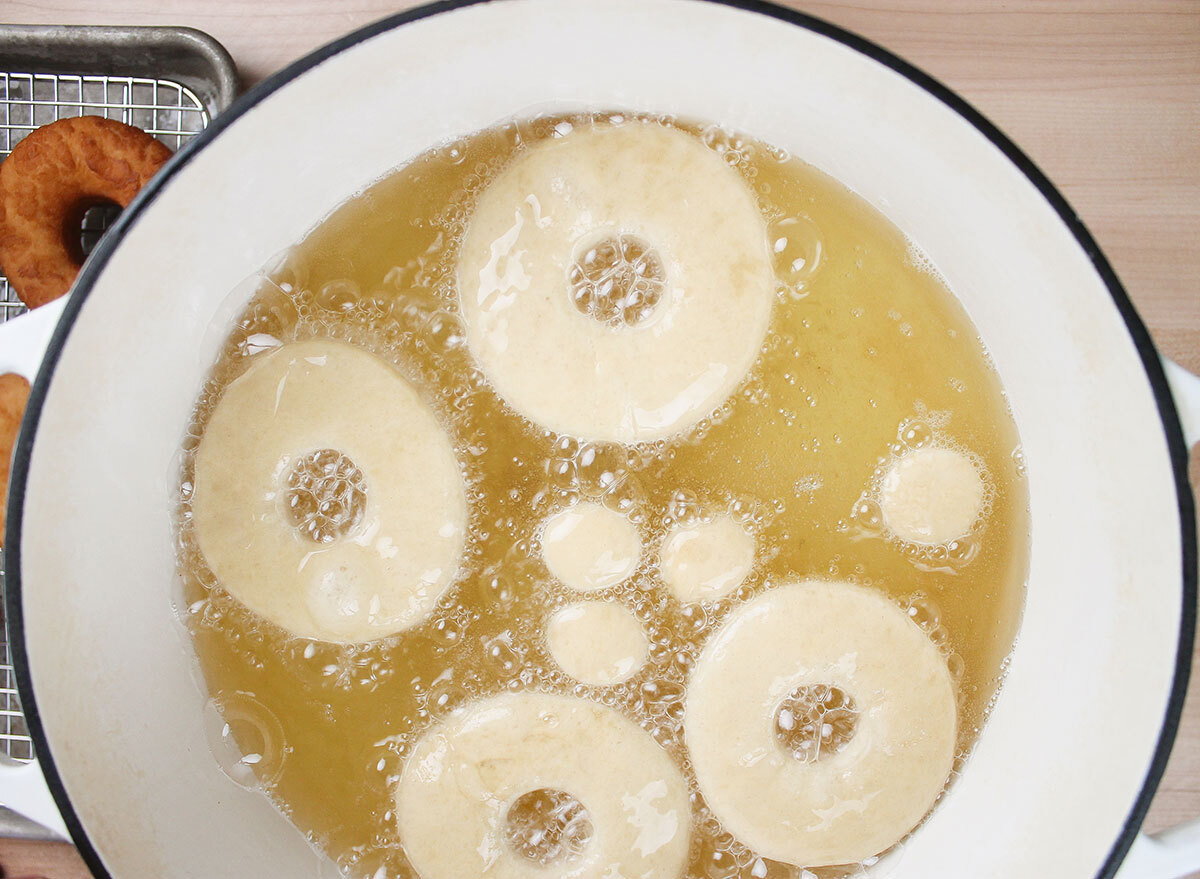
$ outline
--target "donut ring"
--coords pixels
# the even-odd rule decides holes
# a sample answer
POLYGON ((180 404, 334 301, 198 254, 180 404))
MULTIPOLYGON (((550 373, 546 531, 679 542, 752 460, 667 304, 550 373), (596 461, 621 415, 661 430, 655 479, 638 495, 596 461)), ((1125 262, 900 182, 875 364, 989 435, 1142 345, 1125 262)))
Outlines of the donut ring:
POLYGON ((67 293, 84 261, 77 233, 85 211, 95 205, 112 201, 124 208, 171 156, 170 149, 139 128, 97 115, 62 119, 39 128, 26 136, 0 165, 0 264, 14 289, 29 309, 43 305, 67 293))
POLYGON ((777 587, 735 610, 702 651, 686 695, 685 736, 703 796, 728 830, 763 856, 805 867, 849 864, 879 854, 899 841, 925 817, 944 787, 953 764, 957 732, 956 694, 945 661, 923 631, 883 594, 847 583, 807 581, 777 587), (795 758, 776 738, 776 711, 796 688, 808 685, 836 687, 848 694, 858 711, 855 729, 845 746, 807 763, 795 758))
POLYGON ((12 373, 0 375, 0 546, 3 546, 7 507, 8 487, 12 457, 24 411, 30 391, 29 382, 22 376, 12 373))
POLYGON ((422 879, 456 879, 485 876, 496 879, 674 879, 682 874, 687 862, 691 818, 687 784, 672 760, 644 730, 610 708, 572 697, 525 692, 502 694, 471 703, 428 731, 417 743, 402 772, 395 794, 398 829, 406 852, 422 879), (506 839, 505 826, 509 808, 522 794, 539 789, 562 791, 574 797, 586 810, 595 833, 580 852, 543 865, 522 855, 506 839))
POLYGON ((258 356, 249 370, 226 388, 211 415, 195 457, 195 485, 192 503, 197 544, 224 589, 256 613, 299 636, 334 642, 366 642, 409 628, 427 617, 459 568, 466 525, 465 490, 449 439, 432 412, 393 368, 364 351, 344 342, 320 339, 286 345, 258 356))
POLYGON ((754 363, 766 333, 773 300, 773 274, 764 221, 746 182, 694 136, 659 125, 634 122, 620 126, 578 129, 563 138, 539 143, 522 155, 481 193, 463 243, 457 274, 468 345, 496 390, 521 414, 551 430, 587 439, 628 443, 656 440, 681 432, 703 418, 732 392, 754 363))

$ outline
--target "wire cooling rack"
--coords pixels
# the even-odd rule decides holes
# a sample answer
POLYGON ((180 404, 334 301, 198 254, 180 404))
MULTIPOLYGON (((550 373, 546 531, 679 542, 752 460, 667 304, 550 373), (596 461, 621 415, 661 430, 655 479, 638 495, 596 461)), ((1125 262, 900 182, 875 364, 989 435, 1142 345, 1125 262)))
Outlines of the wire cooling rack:
MULTIPOLYGON (((26 763, 33 759, 33 746, 20 707, 7 639, 4 638, 0 658, 0 751, 11 759, 26 763)), ((0 551, 0 578, 3 573, 3 557, 0 551)))
MULTIPOLYGON (((209 123, 209 114, 198 97, 183 85, 168 80, 128 77, 0 72, 0 159, 8 155, 23 138, 37 127, 64 118, 86 115, 103 116, 142 128, 174 151, 209 123)), ((86 254, 119 213, 117 208, 107 207, 92 208, 85 216, 81 232, 81 240, 86 254)), ((0 276, 0 322, 23 312, 25 308, 6 280, 0 276)))
MULTIPOLYGON (((175 151, 207 125, 211 117, 199 98, 188 88, 171 80, 114 76, 0 72, 0 161, 34 128, 64 118, 86 115, 103 116, 142 128, 175 151)), ((0 754, 25 763, 33 759, 33 747, 19 703, 7 636, 0 630, 0 754)), ((118 214, 119 208, 104 206, 90 209, 84 217, 80 232, 84 253, 89 252, 118 214)), ((0 323, 27 311, 6 279, 0 275, 0 323)), ((3 560, 0 555, 0 579, 2 583, 3 560)))

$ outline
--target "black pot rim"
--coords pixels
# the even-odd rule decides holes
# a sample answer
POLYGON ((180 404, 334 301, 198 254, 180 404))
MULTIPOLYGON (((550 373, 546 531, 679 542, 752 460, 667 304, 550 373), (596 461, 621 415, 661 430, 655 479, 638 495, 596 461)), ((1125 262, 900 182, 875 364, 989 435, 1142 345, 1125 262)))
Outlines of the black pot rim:
MULTIPOLYGON (((1027 155, 969 103, 940 82, 872 41, 821 19, 762 0, 699 0, 763 15, 826 36, 882 64, 928 92, 971 124, 1008 158, 1041 193, 1087 254, 1108 290, 1135 345, 1153 391, 1167 443, 1176 484, 1182 540, 1182 611, 1173 685, 1158 740, 1145 780, 1096 879, 1112 879, 1134 842, 1164 772, 1177 733, 1190 674, 1197 604, 1197 548, 1194 503, 1188 476, 1188 450, 1157 349, 1116 274, 1087 228, 1059 191, 1027 155)), ((112 879, 73 807, 52 756, 37 705, 29 670, 21 601, 21 557, 22 517, 33 442, 54 370, 82 306, 118 244, 173 177, 228 126, 267 97, 333 55, 399 26, 442 13, 494 0, 440 0, 375 21, 312 52, 252 88, 176 154, 135 199, 99 243, 77 279, 32 388, 13 459, 5 540, 7 568, 5 606, 10 644, 21 703, 38 759, 50 790, 81 856, 97 879, 112 879)))

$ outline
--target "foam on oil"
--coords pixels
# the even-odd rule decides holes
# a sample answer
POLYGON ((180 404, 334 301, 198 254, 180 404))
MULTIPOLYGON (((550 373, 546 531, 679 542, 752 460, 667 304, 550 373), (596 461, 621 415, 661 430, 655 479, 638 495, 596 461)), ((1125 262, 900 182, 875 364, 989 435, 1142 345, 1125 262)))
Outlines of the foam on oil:
MULTIPOLYGON (((456 304, 454 262, 477 195, 520 150, 601 117, 542 117, 492 128, 424 154, 343 205, 265 274, 227 341, 200 398, 185 443, 178 535, 187 622, 212 699, 207 721, 214 751, 226 772, 241 784, 264 789, 295 824, 354 878, 411 877, 392 814, 392 792, 407 754, 423 729, 469 699, 505 690, 536 689, 591 698, 634 717, 673 756, 695 788, 681 727, 688 675, 708 634, 734 606, 794 575, 853 579, 892 596, 942 649, 960 692, 960 756, 968 754, 1001 679, 1022 606, 1029 537, 1023 461, 1001 386, 966 314, 925 259, 886 219, 838 183, 781 150, 716 126, 606 114, 603 122, 673 125, 696 135, 741 174, 757 195, 772 241, 777 282, 775 312, 757 365, 734 394, 682 438, 631 447, 589 443, 545 432, 515 414, 497 397, 470 358, 456 304), (467 489, 470 524, 461 572, 429 621, 371 645, 344 646, 295 638, 252 615, 221 588, 197 549, 189 512, 195 450, 216 400, 259 354, 282 342, 323 336, 348 340, 392 363, 430 403, 453 439, 467 489), (632 610, 651 640, 647 663, 632 677, 609 688, 579 685, 557 668, 542 637, 549 617, 579 596, 552 579, 540 557, 539 528, 551 514, 584 499, 598 501, 636 524, 644 551, 632 577, 597 594, 632 610), (878 510, 878 481, 896 456, 930 444, 967 452, 985 478, 987 505, 971 537, 945 547, 909 545, 890 536, 878 510), (656 571, 659 548, 672 527, 727 514, 755 537, 756 562, 740 588, 713 603, 681 604, 656 571)), ((727 833, 696 792, 689 878, 862 876, 871 864, 811 871, 762 859, 727 833)))

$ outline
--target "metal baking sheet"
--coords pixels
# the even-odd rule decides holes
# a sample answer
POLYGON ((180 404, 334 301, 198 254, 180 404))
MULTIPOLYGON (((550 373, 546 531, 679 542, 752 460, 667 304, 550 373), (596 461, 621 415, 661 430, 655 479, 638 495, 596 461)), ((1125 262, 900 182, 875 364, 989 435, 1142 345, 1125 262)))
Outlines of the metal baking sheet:
MULTIPOLYGON (((187 28, 0 25, 0 159, 8 155, 20 140, 37 127, 68 116, 102 115, 145 129, 175 151, 231 102, 237 91, 237 75, 231 58, 221 45, 203 32, 187 28)), ((85 217, 81 237, 86 253, 116 216, 115 208, 95 208, 85 217)), ((26 310, 5 279, 0 275, 0 322, 26 310)))
POLYGON ((196 29, 180 27, 145 27, 0 25, 0 70, 50 74, 109 75, 153 80, 165 78, 189 91, 212 117, 233 102, 239 88, 235 65, 226 49, 210 36, 196 29))
MULTIPOLYGON (((188 28, 77 27, 0 25, 0 160, 7 156, 20 140, 37 127, 68 116, 101 115, 142 128, 176 151, 233 101, 238 89, 235 67, 227 51, 207 34, 188 28)), ((0 624, 0 756, 27 762, 33 758, 33 749, 18 700, 7 640, 0 624)), ((81 240, 87 253, 119 212, 116 208, 93 208, 84 218, 81 240)), ((26 311, 4 277, 0 275, 0 323, 26 311)), ((4 564, 0 554, 0 583, 4 564)))

